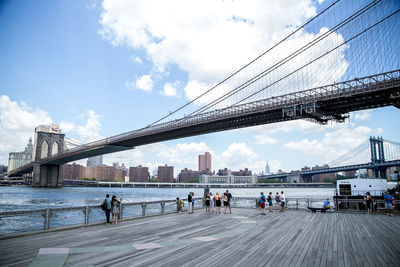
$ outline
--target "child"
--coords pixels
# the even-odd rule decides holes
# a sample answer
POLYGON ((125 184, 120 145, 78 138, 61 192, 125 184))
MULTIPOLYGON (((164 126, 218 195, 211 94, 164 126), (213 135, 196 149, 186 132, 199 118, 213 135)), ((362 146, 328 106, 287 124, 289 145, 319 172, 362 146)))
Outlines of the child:
POLYGON ((177 209, 177 210, 180 214, 182 211, 182 209, 184 205, 184 203, 178 196, 176 199, 177 209))

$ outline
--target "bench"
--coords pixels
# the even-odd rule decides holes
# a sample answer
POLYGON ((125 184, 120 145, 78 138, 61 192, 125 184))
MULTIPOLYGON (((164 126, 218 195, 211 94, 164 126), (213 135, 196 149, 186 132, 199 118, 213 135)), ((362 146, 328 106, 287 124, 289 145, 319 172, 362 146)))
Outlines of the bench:
POLYGON ((316 213, 316 211, 321 211, 321 213, 326 213, 326 210, 328 210, 331 208, 318 208, 308 207, 308 209, 309 209, 314 213, 316 213))

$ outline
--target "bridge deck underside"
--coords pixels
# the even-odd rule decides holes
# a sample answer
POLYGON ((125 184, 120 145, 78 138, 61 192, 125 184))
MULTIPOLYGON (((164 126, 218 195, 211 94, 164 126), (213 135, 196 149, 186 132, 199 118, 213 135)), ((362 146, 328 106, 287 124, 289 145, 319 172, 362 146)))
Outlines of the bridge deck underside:
POLYGON ((376 93, 377 92, 360 93, 359 95, 345 96, 327 100, 319 100, 315 102, 304 102, 300 104, 308 104, 315 103, 318 108, 314 113, 293 114, 293 116, 284 116, 282 112, 282 108, 254 111, 248 114, 243 115, 230 118, 216 119, 210 121, 177 128, 121 141, 113 143, 116 145, 125 146, 138 146, 158 142, 180 138, 234 129, 279 122, 300 119, 309 119, 321 122, 327 118, 342 121, 346 114, 352 111, 389 106, 391 105, 396 106, 400 106, 400 87, 398 86, 376 93))

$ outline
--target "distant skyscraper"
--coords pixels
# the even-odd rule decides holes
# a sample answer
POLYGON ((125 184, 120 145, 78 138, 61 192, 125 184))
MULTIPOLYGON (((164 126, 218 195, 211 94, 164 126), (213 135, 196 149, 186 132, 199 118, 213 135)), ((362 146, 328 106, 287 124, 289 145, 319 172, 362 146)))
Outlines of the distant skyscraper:
POLYGON ((101 156, 97 156, 89 158, 88 157, 87 163, 87 167, 92 167, 103 166, 103 155, 99 155, 101 156))
POLYGON ((266 175, 270 175, 271 174, 270 169, 270 165, 269 167, 268 160, 265 168, 266 174, 266 175))
POLYGON ((199 172, 206 171, 208 170, 211 171, 211 154, 209 152, 205 152, 205 154, 203 155, 199 155, 199 163, 198 161, 199 172))
POLYGON ((10 171, 26 164, 30 163, 32 160, 32 153, 33 149, 32 138, 30 138, 28 143, 24 151, 20 152, 13 152, 9 153, 8 171, 10 171))

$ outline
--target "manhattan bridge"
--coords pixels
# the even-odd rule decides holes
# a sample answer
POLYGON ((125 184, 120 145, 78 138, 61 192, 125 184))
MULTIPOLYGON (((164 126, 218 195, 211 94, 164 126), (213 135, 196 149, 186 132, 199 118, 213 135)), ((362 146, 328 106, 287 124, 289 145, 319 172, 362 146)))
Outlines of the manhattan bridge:
MULTIPOLYGON (((142 128, 85 144, 65 149, 64 145, 67 141, 62 134, 38 133, 39 138, 34 147, 35 157, 32 162, 9 172, 10 176, 33 172, 33 186, 55 187, 60 185, 59 174, 61 165, 73 161, 99 155, 132 149, 138 146, 169 140, 227 130, 301 119, 324 125, 331 121, 342 123, 349 117, 350 112, 389 106, 400 107, 400 1, 392 0, 358 1, 346 0, 329 1, 319 13, 299 27, 287 27, 291 31, 285 37, 245 65, 203 92, 195 98, 142 128)), ((387 167, 400 165, 399 143, 377 138, 376 141, 367 140, 369 146, 368 159, 359 159, 366 146, 365 142, 329 166, 335 167, 363 165, 356 168, 373 168, 377 175, 387 167), (360 161, 348 164, 348 159, 360 161)))

